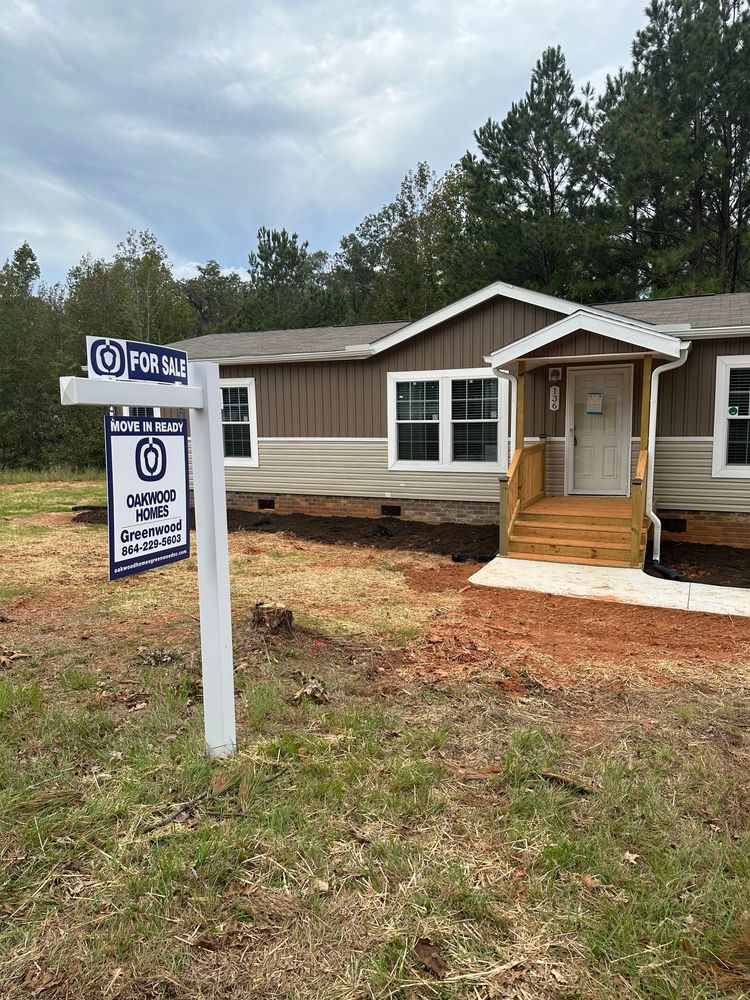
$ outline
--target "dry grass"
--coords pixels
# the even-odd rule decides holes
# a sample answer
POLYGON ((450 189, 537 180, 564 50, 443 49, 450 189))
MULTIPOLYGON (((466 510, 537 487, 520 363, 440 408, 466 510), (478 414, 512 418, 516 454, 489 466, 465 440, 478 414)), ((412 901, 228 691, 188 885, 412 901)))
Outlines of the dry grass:
POLYGON ((0 985, 4 996, 120 1000, 149 997, 327 1000, 460 998, 729 1000, 747 995, 747 886, 750 880, 750 800, 744 791, 750 754, 750 706, 747 663, 723 661, 722 668, 667 660, 586 664, 571 684, 571 666, 532 649, 504 651, 501 642, 454 642, 465 599, 460 592, 414 588, 412 571, 438 573, 438 557, 305 542, 286 537, 237 533, 231 537, 240 754, 227 761, 207 761, 202 752, 195 567, 193 560, 115 584, 105 582, 106 531, 72 523, 64 505, 97 495, 91 486, 33 487, 0 490, 0 609, 3 647, 30 653, 0 671, 0 985), (266 640, 244 627, 254 601, 264 597, 287 602, 304 626, 291 640, 266 640), (331 698, 328 704, 292 700, 301 676, 319 678, 331 698), (423 964, 418 942, 428 940, 446 965, 443 979, 423 964), (550 772, 569 776, 591 792, 548 779, 550 772))

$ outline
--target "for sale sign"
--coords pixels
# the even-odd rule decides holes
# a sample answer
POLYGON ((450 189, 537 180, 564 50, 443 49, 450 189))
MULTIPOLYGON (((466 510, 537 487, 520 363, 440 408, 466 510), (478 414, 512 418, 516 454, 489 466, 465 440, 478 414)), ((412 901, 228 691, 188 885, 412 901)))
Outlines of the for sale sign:
POLYGON ((109 552, 109 576, 111 580, 188 558, 190 554, 189 495, 187 449, 187 422, 185 418, 136 418, 108 415, 105 419, 105 434, 108 504, 109 552))
POLYGON ((152 382, 167 384, 188 384, 188 354, 182 350, 141 342, 86 336, 87 347, 88 377, 118 381, 125 380, 152 382))

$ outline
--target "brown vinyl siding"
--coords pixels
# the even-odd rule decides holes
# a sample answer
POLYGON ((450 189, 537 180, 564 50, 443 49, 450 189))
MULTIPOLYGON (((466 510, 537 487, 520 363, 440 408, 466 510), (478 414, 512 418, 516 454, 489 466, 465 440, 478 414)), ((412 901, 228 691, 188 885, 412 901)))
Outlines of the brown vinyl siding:
MULTIPOLYGON (((390 371, 424 371, 485 367, 484 358, 492 352, 562 318, 557 312, 497 297, 383 353, 367 360, 221 365, 222 377, 255 377, 259 437, 341 437, 386 438, 386 373, 390 371)), ((750 337, 695 340, 685 366, 661 377, 657 434, 661 437, 706 437, 712 435, 717 356, 750 354, 750 337)), ((560 436, 565 434, 565 399, 566 365, 562 363, 561 408, 555 414, 548 408, 548 370, 546 366, 528 372, 526 387, 526 434, 560 436)), ((580 355, 633 353, 631 344, 582 330, 532 352, 529 357, 554 356, 573 360, 580 355)), ((641 386, 641 361, 634 361, 632 434, 639 434, 641 386)))
MULTIPOLYGON (((720 356, 738 356, 750 354, 750 338, 733 337, 717 339, 695 340, 685 365, 660 377, 657 425, 657 437, 709 437, 713 435, 716 369, 716 359, 720 356)), ((556 412, 549 411, 548 400, 549 386, 547 366, 531 370, 526 377, 526 433, 535 436, 544 433, 551 437, 565 436, 565 409, 567 366, 562 363, 561 396, 560 410, 556 412)), ((622 362, 634 364, 632 435, 639 435, 640 410, 642 389, 642 361, 636 360, 622 362)), ((545 353, 566 356, 568 346, 562 340, 559 345, 549 345, 545 353)), ((596 361, 586 362, 571 361, 572 366, 596 365, 596 361)), ((665 359, 654 358, 654 367, 666 363, 665 359)), ((684 333, 685 340, 689 338, 689 333, 684 333)), ((632 346, 625 345, 632 352, 632 346)))
POLYGON ((627 353, 638 353, 640 349, 630 343, 587 331, 581 330, 543 346, 524 355, 529 358, 570 357, 593 355, 627 353))
POLYGON ((363 360, 242 365, 226 364, 221 366, 221 377, 255 377, 259 437, 350 437, 383 438, 387 436, 386 401, 386 376, 388 371, 423 371, 485 367, 484 358, 494 350, 523 337, 561 318, 559 313, 506 299, 496 299, 467 312, 370 359, 363 360))
MULTIPOLYGON (((667 437, 705 437, 713 435, 716 372, 716 359, 720 356, 750 355, 750 338, 735 337, 715 339, 694 340, 691 351, 684 366, 662 376, 660 381, 657 435, 667 437)), ((691 337, 688 331, 682 335, 687 340, 691 337)))
MULTIPOLYGON (((597 367, 597 362, 573 362, 569 365, 557 365, 540 367, 527 373, 526 378, 525 411, 525 424, 524 431, 527 436, 537 437, 542 433, 550 437, 564 437, 566 432, 566 394, 567 372, 569 367, 597 367), (549 387, 553 384, 559 385, 561 390, 560 410, 556 411, 549 410, 549 387), (548 378, 549 367, 558 367, 562 369, 560 383, 551 383, 548 378)), ((640 412, 642 393, 642 361, 638 359, 630 359, 619 363, 633 366, 633 394, 631 432, 633 436, 640 436, 640 412)))

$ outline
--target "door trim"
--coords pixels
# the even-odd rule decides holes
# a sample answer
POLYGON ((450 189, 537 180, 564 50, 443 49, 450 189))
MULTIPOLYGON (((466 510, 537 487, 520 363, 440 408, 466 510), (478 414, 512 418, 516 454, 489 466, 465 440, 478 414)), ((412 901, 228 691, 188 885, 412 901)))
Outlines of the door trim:
POLYGON ((634 365, 631 363, 600 366, 568 366, 566 373, 566 411, 565 456, 564 495, 630 496, 631 478, 632 414, 634 365), (594 494, 587 494, 583 491, 577 491, 573 488, 574 480, 574 415, 575 389, 573 384, 577 373, 590 373, 611 371, 616 369, 625 371, 624 398, 624 418, 621 434, 625 490, 614 492, 598 492, 594 494))

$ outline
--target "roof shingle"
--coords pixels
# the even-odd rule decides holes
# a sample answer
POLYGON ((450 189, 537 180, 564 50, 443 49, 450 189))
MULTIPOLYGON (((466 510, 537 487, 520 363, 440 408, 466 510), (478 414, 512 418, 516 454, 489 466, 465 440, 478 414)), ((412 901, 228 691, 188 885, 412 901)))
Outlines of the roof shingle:
POLYGON ((597 308, 644 322, 659 325, 688 323, 693 329, 750 325, 750 293, 746 292, 664 298, 625 302, 609 303, 597 306, 597 308))
POLYGON ((304 328, 299 329, 213 334, 181 341, 174 345, 187 351, 192 360, 225 358, 264 357, 345 351, 347 347, 370 344, 408 325, 408 321, 367 324, 349 326, 304 328))

